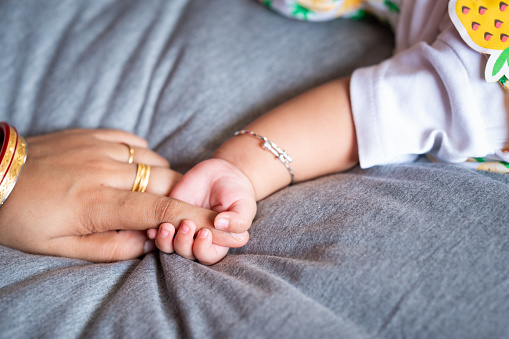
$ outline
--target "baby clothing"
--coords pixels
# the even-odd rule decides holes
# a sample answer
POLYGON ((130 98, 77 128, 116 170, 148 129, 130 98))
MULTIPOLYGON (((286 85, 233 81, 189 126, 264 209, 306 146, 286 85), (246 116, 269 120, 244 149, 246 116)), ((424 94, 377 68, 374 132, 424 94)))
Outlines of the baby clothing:
POLYGON ((386 21, 393 26, 392 20, 397 16, 395 14, 399 13, 399 7, 398 0, 259 0, 269 8, 286 16, 298 19, 313 21, 325 21, 340 17, 355 18, 362 18, 368 13, 377 17, 383 21, 386 21))
MULTIPOLYGON (((351 77, 351 102, 358 140, 360 164, 363 168, 374 166, 415 160, 420 154, 428 154, 438 160, 448 162, 464 162, 470 159, 470 165, 481 160, 503 160, 509 163, 509 153, 504 151, 509 145, 509 96, 499 84, 486 82, 484 72, 488 59, 470 46, 462 39, 449 14, 449 0, 259 0, 273 10, 290 17, 316 21, 333 19, 339 16, 360 17, 365 13, 371 13, 391 26, 395 34, 395 48, 393 57, 377 65, 356 70, 351 77)), ((493 170, 508 169, 502 161, 502 168, 495 166, 493 170)), ((483 0, 463 0, 477 3, 483 0)))

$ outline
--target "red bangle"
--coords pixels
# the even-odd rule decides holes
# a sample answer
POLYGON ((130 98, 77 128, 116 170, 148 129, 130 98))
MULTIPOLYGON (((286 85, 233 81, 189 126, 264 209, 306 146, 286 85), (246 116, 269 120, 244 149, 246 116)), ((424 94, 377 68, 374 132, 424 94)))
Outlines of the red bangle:
POLYGON ((22 168, 26 160, 27 150, 27 145, 25 139, 21 136, 19 136, 15 128, 4 122, 0 122, 0 131, 3 135, 3 141, 0 153, 0 206, 3 204, 14 188, 22 168))
POLYGON ((0 186, 3 181, 11 165, 17 145, 18 139, 18 135, 16 129, 5 122, 0 122, 0 129, 3 134, 3 142, 1 151, 0 156, 0 186))
POLYGON ((7 148, 7 145, 6 138, 7 140, 10 133, 9 130, 9 126, 8 124, 4 122, 0 122, 0 137, 2 140, 2 147, 0 153, 0 163, 3 158, 5 154, 5 152, 7 148))

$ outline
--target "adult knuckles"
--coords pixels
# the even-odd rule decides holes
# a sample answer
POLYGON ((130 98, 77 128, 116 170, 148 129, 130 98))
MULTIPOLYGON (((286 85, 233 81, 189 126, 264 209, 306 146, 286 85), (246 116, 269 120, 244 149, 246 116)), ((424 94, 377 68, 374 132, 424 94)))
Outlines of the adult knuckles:
POLYGON ((95 187, 88 189, 79 189, 76 198, 76 204, 80 205, 78 219, 81 226, 81 234, 89 234, 101 232, 114 229, 117 227, 122 226, 123 222, 121 216, 126 213, 126 209, 130 208, 128 200, 118 195, 118 191, 110 188, 102 187, 95 187))
MULTIPOLYGON (((78 197, 77 202, 80 206, 79 211, 79 215, 77 216, 78 224, 81 228, 77 232, 82 235, 95 233, 104 231, 106 221, 105 216, 102 210, 104 207, 104 201, 108 201, 108 198, 102 195, 98 192, 90 191, 80 192, 80 197, 78 197)), ((107 194, 105 191, 101 193, 107 194)))
POLYGON ((154 219, 157 223, 168 222, 175 224, 175 220, 177 216, 181 215, 183 208, 183 203, 182 201, 166 197, 158 197, 156 202, 154 206, 154 219))
POLYGON ((106 161, 103 159, 91 158, 91 159, 84 163, 83 165, 87 167, 90 171, 109 172, 116 170, 117 168, 114 163, 106 161))

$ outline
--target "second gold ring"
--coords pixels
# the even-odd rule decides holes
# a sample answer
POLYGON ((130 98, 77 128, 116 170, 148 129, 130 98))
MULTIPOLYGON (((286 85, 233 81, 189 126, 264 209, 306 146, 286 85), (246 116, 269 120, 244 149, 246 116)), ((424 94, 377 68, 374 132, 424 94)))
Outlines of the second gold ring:
POLYGON ((150 165, 142 164, 141 163, 137 165, 137 171, 134 183, 132 189, 133 192, 145 192, 148 185, 151 169, 150 165))
POLYGON ((129 155, 128 162, 129 164, 133 163, 134 159, 134 148, 131 146, 127 144, 126 144, 129 149, 129 155))

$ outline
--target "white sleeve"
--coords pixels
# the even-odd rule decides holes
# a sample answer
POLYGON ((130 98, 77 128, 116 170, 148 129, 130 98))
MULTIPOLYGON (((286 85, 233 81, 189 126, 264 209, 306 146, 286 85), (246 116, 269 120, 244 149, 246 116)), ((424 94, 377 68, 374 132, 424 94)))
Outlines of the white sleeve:
POLYGON ((467 157, 478 157, 490 154, 507 142, 507 132, 509 124, 507 119, 508 95, 498 83, 487 84, 482 76, 486 62, 482 55, 470 49, 461 39, 452 24, 445 28, 432 44, 421 42, 378 65, 357 70, 351 77, 351 100, 358 141, 360 163, 363 168, 391 163, 412 161, 420 154, 430 153, 440 160, 451 162, 465 161, 467 157), (491 137, 490 126, 501 126, 503 133, 497 132, 495 137, 491 137))

